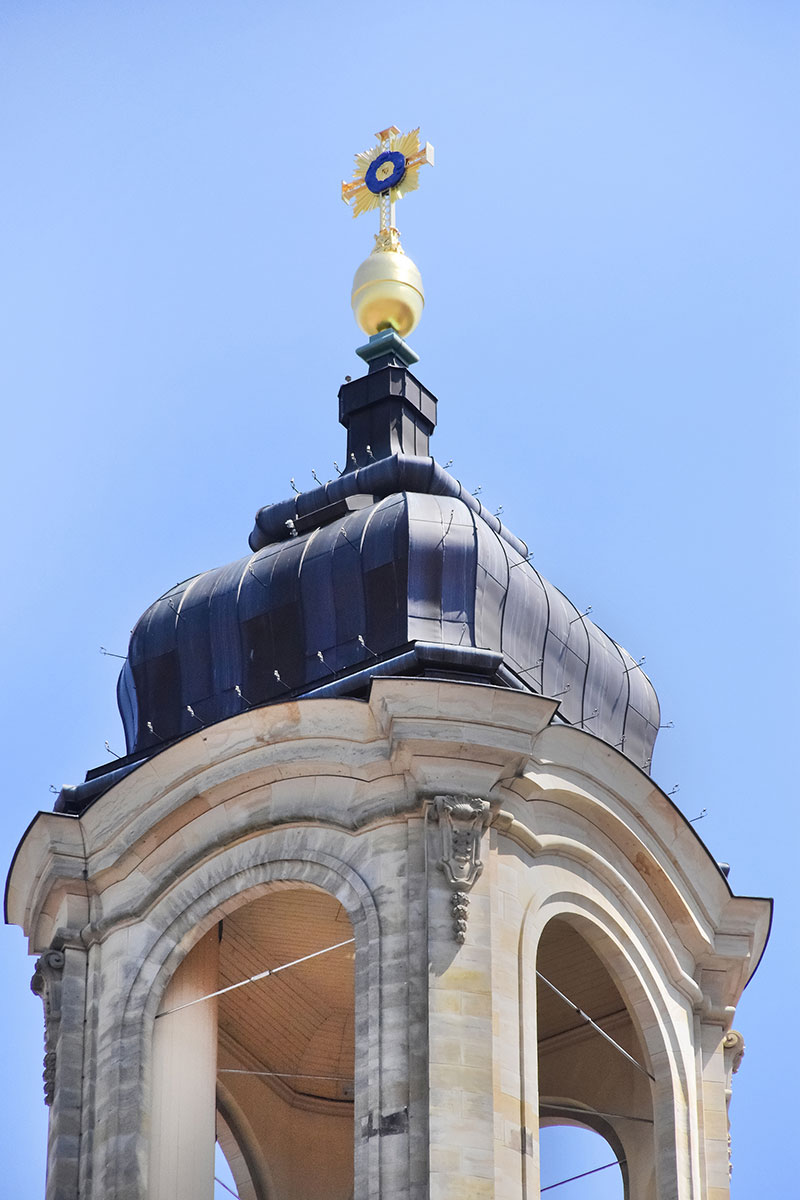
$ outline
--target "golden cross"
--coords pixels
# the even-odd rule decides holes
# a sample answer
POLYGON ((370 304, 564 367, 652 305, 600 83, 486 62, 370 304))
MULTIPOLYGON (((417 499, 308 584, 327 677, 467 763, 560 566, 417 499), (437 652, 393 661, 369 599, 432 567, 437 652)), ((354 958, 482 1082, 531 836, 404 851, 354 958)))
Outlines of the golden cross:
POLYGON ((375 208, 380 208, 380 229, 375 241, 380 249, 396 249, 400 243, 395 224, 395 201, 419 186, 419 168, 426 164, 434 165, 434 150, 429 142, 420 147, 419 128, 403 135, 395 125, 377 133, 378 146, 355 156, 355 169, 351 182, 342 182, 342 198, 348 205, 353 202, 353 217, 375 208))

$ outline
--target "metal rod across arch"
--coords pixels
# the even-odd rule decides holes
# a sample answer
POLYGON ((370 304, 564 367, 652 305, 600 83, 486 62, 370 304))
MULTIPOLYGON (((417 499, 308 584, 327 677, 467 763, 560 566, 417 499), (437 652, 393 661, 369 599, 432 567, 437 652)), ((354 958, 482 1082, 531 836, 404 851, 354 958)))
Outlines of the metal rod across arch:
POLYGON ((606 1031, 577 1005, 566 996, 537 969, 535 975, 578 1015, 612 1046, 630 1063, 638 1070, 654 1082, 655 1077, 610 1036, 606 1031))
POLYGON ((622 1120, 652 1125, 655 1121, 651 1118, 618 1113, 603 1112, 599 1110, 582 1108, 569 1105, 546 1103, 543 1107, 547 1111, 542 1115, 549 1116, 554 1113, 565 1113, 578 1116, 584 1116, 589 1115, 614 1120, 622 1120))
POLYGON ((215 1175, 214 1178, 214 1182, 218 1184, 233 1196, 235 1197, 235 1200, 239 1200, 238 1193, 234 1192, 222 1179, 215 1175))
POLYGON ((266 970, 253 976, 208 994, 156 1014, 156 1019, 177 1012, 194 1005, 227 993, 280 972, 294 966, 347 945, 354 943, 355 938, 351 938, 344 941, 311 953, 271 969, 266 970))
POLYGON ((606 1170, 614 1166, 620 1166, 626 1163, 626 1159, 619 1159, 593 1169, 546 1186, 539 1189, 541 1194, 562 1186, 566 1184, 606 1170))
POLYGON ((233 1068, 218 1068, 218 1074, 230 1074, 277 1078, 300 1079, 310 1079, 339 1082, 351 1084, 355 1081, 351 1077, 290 1072, 282 1072, 233 1068))

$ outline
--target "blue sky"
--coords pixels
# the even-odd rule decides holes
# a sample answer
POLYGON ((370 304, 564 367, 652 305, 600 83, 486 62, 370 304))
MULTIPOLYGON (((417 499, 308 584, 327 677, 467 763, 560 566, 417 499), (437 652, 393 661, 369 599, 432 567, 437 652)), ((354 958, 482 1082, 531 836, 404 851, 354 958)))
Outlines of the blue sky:
MULTIPOLYGON (((413 344, 421 357, 418 374, 441 400, 433 450, 534 549, 536 567, 645 664, 672 729, 661 732, 652 773, 690 818, 717 857, 731 862, 734 891, 777 898, 770 949, 736 1016, 748 1044, 732 1103, 735 1198, 789 1192, 794 1075, 785 1069, 787 1006, 797 993, 795 848, 798 835, 790 746, 796 743, 798 427, 798 7, 778 0, 554 0, 281 6, 254 0, 6 0, 0 11, 0 280, 0 393, 4 397, 2 659, 3 862, 51 791, 123 749, 114 696, 117 659, 140 612, 173 582, 245 554, 255 509, 331 472, 344 447, 335 394, 345 374, 360 373, 349 295, 352 272, 371 247, 372 218, 353 220, 338 197, 339 183, 381 126, 416 127, 436 146, 436 166, 397 210, 404 245, 422 271, 429 303, 413 344)), ((0 1147, 9 1194, 27 1200, 42 1193, 45 1113, 41 1100, 41 1005, 27 990, 32 967, 18 929, 2 930, 0 1007, 8 1040, 0 1147)))

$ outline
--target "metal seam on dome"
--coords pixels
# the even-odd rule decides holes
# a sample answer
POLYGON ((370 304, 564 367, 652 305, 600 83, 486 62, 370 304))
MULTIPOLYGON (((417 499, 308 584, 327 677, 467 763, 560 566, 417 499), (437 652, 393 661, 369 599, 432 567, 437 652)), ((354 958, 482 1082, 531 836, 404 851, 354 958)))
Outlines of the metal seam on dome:
POLYGON ((587 718, 586 714, 587 710, 586 699, 586 695, 590 672, 591 654, 591 640, 589 636, 585 612, 579 612, 579 621, 584 633, 586 640, 586 666, 581 694, 581 716, 580 727, 584 729, 587 718))
POLYGON ((546 660, 546 649, 551 627, 551 609, 549 593, 544 579, 536 567, 531 563, 531 568, 537 576, 541 585, 541 589, 545 599, 546 611, 545 627, 541 650, 542 668, 540 674, 540 694, 545 695, 544 683, 546 660))
POLYGON ((622 663, 623 675, 626 691, 626 699, 623 710, 622 731, 619 748, 624 755, 625 750, 625 745, 627 733, 628 715, 630 710, 631 698, 631 687, 630 672, 625 661, 625 653, 621 647, 615 642, 613 643, 622 663))

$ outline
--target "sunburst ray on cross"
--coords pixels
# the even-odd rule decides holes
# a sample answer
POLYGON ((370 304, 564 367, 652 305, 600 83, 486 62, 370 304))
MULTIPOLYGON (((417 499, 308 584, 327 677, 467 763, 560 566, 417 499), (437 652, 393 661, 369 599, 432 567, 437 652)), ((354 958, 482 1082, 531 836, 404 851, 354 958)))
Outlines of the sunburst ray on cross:
POLYGON ((404 134, 394 125, 376 134, 378 145, 355 156, 355 168, 351 182, 342 182, 342 198, 348 205, 352 203, 354 217, 376 208, 380 208, 380 228, 376 240, 379 246, 388 249, 396 249, 399 243, 395 222, 395 201, 418 187, 420 166, 434 163, 433 146, 427 142, 421 147, 418 128, 404 134))

